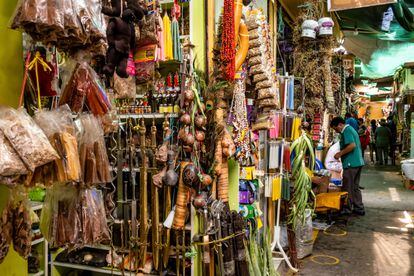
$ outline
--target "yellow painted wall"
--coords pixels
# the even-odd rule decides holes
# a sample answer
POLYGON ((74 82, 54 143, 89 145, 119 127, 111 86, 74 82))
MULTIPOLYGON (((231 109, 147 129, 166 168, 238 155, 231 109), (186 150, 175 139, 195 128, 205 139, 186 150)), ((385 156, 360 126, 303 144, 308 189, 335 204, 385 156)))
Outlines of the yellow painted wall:
MULTIPOLYGON (((22 51, 22 37, 20 32, 10 30, 7 28, 9 20, 14 10, 17 0, 0 0, 0 30, 1 40, 0 47, 0 104, 9 105, 15 107, 17 107, 22 76, 23 72, 22 51)), ((27 275, 27 261, 22 258, 11 247, 9 253, 3 262, 0 266, 0 275, 17 276, 27 275)), ((8 189, 4 186, 0 184, 0 209, 2 212, 8 196, 8 189)))
POLYGON ((11 105, 9 106, 17 107, 23 73, 22 48, 22 36, 20 32, 8 29, 9 20, 14 10, 17 0, 0 0, 0 32, 1 36, 0 51, 0 104, 11 105))
POLYGON ((196 58, 195 64, 197 69, 205 71, 206 61, 206 38, 205 40, 206 34, 206 26, 204 4, 204 0, 200 0, 196 1, 190 1, 190 35, 191 41, 195 46, 194 50, 194 55, 196 58))

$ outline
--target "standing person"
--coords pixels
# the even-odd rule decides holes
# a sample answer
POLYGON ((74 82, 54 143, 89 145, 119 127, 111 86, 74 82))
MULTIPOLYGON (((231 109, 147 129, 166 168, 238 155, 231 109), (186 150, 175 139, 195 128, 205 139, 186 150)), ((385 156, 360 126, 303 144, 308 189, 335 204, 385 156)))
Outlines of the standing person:
POLYGON ((355 131, 358 132, 359 126, 357 120, 353 117, 352 117, 351 113, 346 113, 345 118, 345 122, 348 126, 349 125, 354 128, 355 131))
POLYGON ((358 118, 358 124, 359 126, 358 133, 361 145, 362 157, 365 161, 364 156, 365 158, 365 151, 367 148, 370 142, 370 136, 368 128, 364 125, 364 121, 362 118, 358 118))
POLYGON ((379 159, 379 164, 382 165, 386 164, 387 166, 388 160, 389 149, 391 141, 391 132, 389 128, 387 126, 385 119, 381 119, 380 122, 380 126, 376 129, 375 133, 375 137, 377 152, 379 159))
POLYGON ((390 115, 387 119, 387 126, 390 130, 391 134, 390 149, 390 154, 392 165, 395 165, 395 152, 396 148, 397 132, 397 128, 396 124, 392 115, 390 115))
POLYGON ((377 128, 377 122, 374 118, 373 120, 371 120, 369 129, 370 135, 370 142, 369 146, 370 150, 370 159, 373 165, 374 163, 374 152, 375 154, 375 161, 378 162, 379 162, 378 153, 376 152, 375 133, 375 132, 377 128))
POLYGON ((364 161, 362 157, 360 140, 357 131, 349 125, 345 123, 345 120, 341 117, 336 117, 331 121, 330 126, 338 133, 340 133, 340 151, 333 156, 337 159, 341 158, 343 169, 343 179, 342 190, 348 192, 349 204, 344 211, 349 214, 352 212, 361 216, 365 215, 364 205, 363 204, 361 191, 359 185, 362 168, 364 165, 364 161))

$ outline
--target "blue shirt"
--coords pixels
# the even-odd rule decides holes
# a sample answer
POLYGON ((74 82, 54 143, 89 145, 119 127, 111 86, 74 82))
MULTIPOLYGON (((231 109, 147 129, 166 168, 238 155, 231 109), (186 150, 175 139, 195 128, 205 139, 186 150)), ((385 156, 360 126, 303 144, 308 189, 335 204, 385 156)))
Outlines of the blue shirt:
POLYGON ((345 120, 345 122, 346 124, 351 126, 354 130, 358 132, 359 128, 358 122, 355 118, 351 117, 345 120))
POLYGON ((341 157, 342 165, 344 169, 360 167, 365 165, 364 161, 362 157, 362 153, 360 141, 358 133, 351 127, 349 125, 345 125, 344 129, 342 130, 340 144, 340 149, 342 150, 348 145, 354 143, 356 147, 350 152, 346 154, 341 157))

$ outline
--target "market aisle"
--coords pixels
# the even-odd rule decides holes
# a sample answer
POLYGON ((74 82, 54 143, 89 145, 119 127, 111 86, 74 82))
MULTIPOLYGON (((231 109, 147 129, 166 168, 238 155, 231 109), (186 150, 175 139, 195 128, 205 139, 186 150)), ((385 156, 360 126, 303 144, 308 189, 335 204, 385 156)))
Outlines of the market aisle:
POLYGON ((366 215, 362 217, 351 217, 346 225, 332 227, 329 231, 337 231, 343 229, 347 231, 347 236, 329 236, 320 232, 314 248, 314 255, 322 254, 337 257, 341 262, 337 265, 323 265, 314 263, 307 257, 303 262, 303 268, 299 275, 397 275, 401 276, 408 275, 414 275, 414 243, 413 226, 408 213, 412 216, 414 215, 414 192, 403 189, 400 176, 397 167, 365 167, 360 185, 364 186, 363 197, 366 208, 366 215))

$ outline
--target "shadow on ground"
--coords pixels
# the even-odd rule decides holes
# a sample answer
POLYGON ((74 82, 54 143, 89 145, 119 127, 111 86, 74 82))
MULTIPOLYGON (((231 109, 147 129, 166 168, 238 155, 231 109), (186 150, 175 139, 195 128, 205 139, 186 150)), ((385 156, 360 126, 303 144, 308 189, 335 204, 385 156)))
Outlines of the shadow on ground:
MULTIPOLYGON (((302 268, 299 275, 372 275, 397 276, 414 275, 414 240, 412 220, 414 213, 414 192, 403 188, 398 167, 365 167, 360 185, 366 188, 362 192, 367 214, 363 217, 350 217, 347 222, 333 226, 328 232, 340 233, 341 229, 345 230, 347 234, 343 236, 333 236, 320 232, 314 247, 313 255, 329 255, 338 258, 340 262, 336 265, 324 265, 315 263, 309 256, 301 262, 302 268)), ((317 261, 324 261, 322 258, 317 261)))

